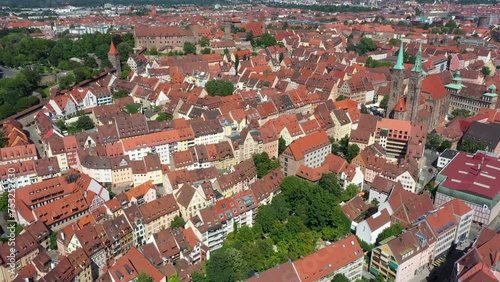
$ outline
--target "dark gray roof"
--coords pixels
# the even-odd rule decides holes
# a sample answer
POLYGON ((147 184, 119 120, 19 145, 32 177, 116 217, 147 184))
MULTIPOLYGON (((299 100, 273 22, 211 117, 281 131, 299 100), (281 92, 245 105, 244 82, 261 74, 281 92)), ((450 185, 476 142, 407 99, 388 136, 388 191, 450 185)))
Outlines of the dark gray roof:
POLYGON ((444 158, 451 159, 457 154, 459 153, 459 151, 450 149, 445 149, 445 151, 443 151, 440 155, 440 157, 444 158))
POLYGON ((500 124, 493 123, 485 124, 487 123, 473 122, 463 137, 463 140, 480 141, 484 142, 490 150, 494 149, 500 141, 500 124))

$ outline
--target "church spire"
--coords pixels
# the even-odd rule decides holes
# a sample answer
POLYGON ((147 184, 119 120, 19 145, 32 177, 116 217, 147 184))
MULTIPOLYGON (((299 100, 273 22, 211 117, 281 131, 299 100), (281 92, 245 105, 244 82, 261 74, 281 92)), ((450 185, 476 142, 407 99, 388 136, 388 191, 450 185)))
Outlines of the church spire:
POLYGON ((403 42, 401 42, 401 46, 398 53, 398 56, 396 64, 393 68, 395 70, 404 70, 403 61, 404 53, 403 55, 404 50, 403 46, 403 42))
POLYGON ((418 51, 416 55, 414 67, 413 66, 412 72, 422 72, 422 44, 421 42, 418 51))

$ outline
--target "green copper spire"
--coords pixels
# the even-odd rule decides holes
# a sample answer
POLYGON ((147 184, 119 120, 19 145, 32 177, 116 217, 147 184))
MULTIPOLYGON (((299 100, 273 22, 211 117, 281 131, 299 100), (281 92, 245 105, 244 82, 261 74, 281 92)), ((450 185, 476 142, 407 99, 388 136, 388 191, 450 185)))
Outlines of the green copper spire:
POLYGON ((414 67, 413 66, 412 72, 422 72, 422 45, 421 42, 417 53, 416 56, 414 67))
POLYGON ((401 42, 401 46, 398 53, 398 56, 396 64, 393 68, 393 69, 398 70, 404 70, 403 61, 403 53, 404 51, 403 46, 403 42, 401 42))

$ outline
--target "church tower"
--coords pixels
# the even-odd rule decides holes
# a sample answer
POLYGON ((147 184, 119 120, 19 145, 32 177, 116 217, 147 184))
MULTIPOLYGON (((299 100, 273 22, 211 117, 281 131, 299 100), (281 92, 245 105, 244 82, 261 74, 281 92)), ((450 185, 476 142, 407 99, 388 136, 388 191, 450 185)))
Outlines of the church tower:
POLYGON ((112 40, 111 42, 110 49, 108 53, 108 59, 111 63, 114 68, 115 68, 117 76, 121 76, 121 69, 120 54, 118 50, 116 49, 114 44, 112 40))
POLYGON ((403 53, 404 51, 403 44, 401 41, 401 46, 399 50, 396 65, 392 68, 391 75, 391 87, 388 100, 386 115, 386 117, 390 118, 394 118, 394 112, 397 105, 401 104, 399 100, 404 99, 404 78, 403 53))
POLYGON ((424 72, 422 68, 422 44, 420 44, 416 57, 413 69, 412 69, 409 81, 407 97, 406 101, 407 109, 407 115, 405 119, 414 122, 418 122, 418 115, 420 107, 420 100, 422 83, 424 76, 424 72))

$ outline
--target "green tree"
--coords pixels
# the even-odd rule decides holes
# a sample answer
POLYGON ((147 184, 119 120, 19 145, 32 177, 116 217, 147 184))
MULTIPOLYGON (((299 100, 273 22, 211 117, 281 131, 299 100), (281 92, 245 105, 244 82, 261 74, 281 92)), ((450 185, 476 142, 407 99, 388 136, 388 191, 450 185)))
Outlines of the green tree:
POLYGON ((333 277, 332 282, 350 282, 350 280, 343 274, 337 274, 333 277))
POLYGON ((352 159, 358 155, 360 151, 360 148, 355 144, 350 144, 352 145, 348 145, 347 150, 345 154, 345 157, 346 161, 350 163, 352 159))
POLYGON ((58 249, 57 244, 57 238, 58 232, 51 232, 49 236, 49 248, 52 250, 56 250, 58 249))
POLYGON ((5 135, 3 131, 0 131, 0 148, 4 148, 7 144, 6 144, 7 142, 5 141, 7 141, 5 137, 5 135))
POLYGON ((257 174, 258 178, 261 178, 271 171, 280 166, 279 160, 271 160, 266 152, 264 152, 260 154, 254 154, 252 157, 257 170, 257 174))
POLYGON ((354 51, 360 55, 362 55, 368 52, 374 51, 378 48, 377 47, 371 38, 363 37, 358 44, 354 45, 352 44, 348 44, 347 49, 347 51, 354 51))
POLYGON ((380 103, 379 106, 384 109, 387 110, 388 101, 389 97, 389 95, 384 95, 384 97, 380 103))
POLYGON ((131 70, 129 66, 127 65, 129 64, 123 64, 122 69, 121 75, 120 78, 124 80, 127 80, 129 75, 130 75, 131 70))
POLYGON ((205 87, 207 91, 210 96, 227 96, 231 95, 234 91, 234 86, 232 82, 224 80, 211 80, 206 83, 205 87))
POLYGON ((396 237, 400 235, 401 234, 403 230, 403 226, 399 223, 395 223, 397 224, 392 225, 388 228, 384 229, 379 235, 377 238, 377 244, 386 239, 392 236, 396 237))
POLYGON ((461 151, 469 153, 475 153, 480 150, 482 151, 486 150, 487 146, 484 142, 480 141, 465 140, 462 140, 457 147, 458 150, 461 151))
POLYGON ((85 115, 83 115, 78 118, 75 124, 75 127, 80 130, 89 130, 94 128, 95 126, 94 122, 92 120, 89 116, 85 115))
POLYGON ((361 106, 360 113, 366 114, 370 114, 369 110, 367 108, 363 103, 361 106))
POLYGON ((166 113, 162 112, 158 113, 158 114, 156 118, 156 121, 165 121, 169 119, 166 113))
POLYGON ((171 227, 173 228, 178 227, 182 227, 182 228, 184 227, 186 223, 184 219, 183 218, 179 216, 175 216, 171 223, 171 227))
POLYGON ((440 146, 442 142, 442 138, 441 135, 434 133, 429 133, 427 137, 425 146, 427 149, 436 150, 440 146))
POLYGON ((458 27, 458 26, 454 20, 450 19, 445 25, 445 27, 453 29, 458 27))
POLYGON ((155 56, 159 55, 159 54, 158 50, 154 47, 153 47, 146 53, 153 56, 155 56))
POLYGON ((245 267, 245 262, 243 258, 242 252, 234 248, 229 248, 221 249, 216 252, 212 254, 210 259, 206 265, 206 274, 209 281, 213 281, 230 282, 240 280, 246 278, 243 270, 245 267))
POLYGON ((342 190, 342 201, 344 201, 345 202, 350 200, 356 196, 357 196, 360 191, 360 189, 357 185, 353 184, 349 184, 343 192, 342 190))
POLYGON ((394 38, 393 38, 389 40, 389 45, 394 46, 399 46, 401 42, 401 40, 394 38))
POLYGON ((452 147, 452 143, 448 140, 443 140, 441 144, 438 149, 439 152, 442 152, 446 150, 446 149, 450 149, 452 147))
POLYGON ((382 62, 375 60, 370 56, 371 57, 368 57, 366 61, 365 66, 369 68, 377 68, 387 66, 389 67, 392 66, 392 63, 388 62, 382 62))
POLYGON ((181 281, 179 277, 175 274, 169 277, 168 278, 167 282, 179 282, 181 281))
POLYGON ((87 57, 86 56, 84 60, 84 64, 86 67, 93 68, 97 68, 97 66, 98 66, 96 61, 94 57, 88 56, 87 57))
POLYGON ((246 33, 246 41, 251 42, 253 42, 254 38, 254 36, 253 31, 250 31, 246 33))
POLYGON ((358 237, 356 236, 358 242, 362 248, 364 252, 369 252, 367 253, 371 252, 371 250, 376 246, 372 244, 369 244, 358 237))
POLYGON ((339 95, 336 99, 336 101, 340 101, 345 100, 348 98, 343 95, 339 95))
POLYGON ((32 106, 39 104, 40 102, 39 98, 32 96, 28 97, 21 97, 17 102, 14 107, 14 111, 17 112, 30 108, 32 106))
POLYGON ((261 37, 254 41, 256 46, 264 48, 277 45, 277 41, 276 38, 269 33, 266 32, 266 33, 261 36, 261 37))
POLYGON ((3 192, 2 193, 0 199, 0 211, 6 213, 8 210, 8 202, 9 192, 5 191, 3 192))
POLYGON ((201 50, 200 53, 203 54, 211 54, 211 49, 209 48, 205 48, 201 50))
POLYGON ((127 113, 132 114, 138 113, 140 112, 142 107, 141 104, 133 103, 126 105, 126 107, 127 113))
POLYGON ((234 69, 235 67, 235 76, 239 75, 238 74, 238 69, 240 62, 239 56, 237 53, 235 56, 234 69))
POLYGON ((208 47, 210 45, 210 41, 208 37, 204 36, 203 35, 200 39, 199 43, 201 47, 208 47))
POLYGON ((279 139, 278 148, 278 154, 280 155, 285 151, 286 147, 287 147, 286 142, 283 138, 284 137, 280 137, 279 139))
POLYGON ((463 109, 456 109, 452 111, 451 115, 453 118, 458 117, 463 117, 467 118, 472 116, 473 115, 470 111, 463 109))
MULTIPOLYGON (((336 198, 339 199, 342 197, 342 190, 339 183, 338 178, 334 173, 325 173, 327 174, 323 174, 321 179, 319 180, 318 185, 322 188, 329 192, 331 194, 336 198)), ((340 202, 340 200, 336 201, 340 202)))
POLYGON ((120 60, 123 62, 125 62, 133 52, 133 46, 126 42, 120 42, 116 47, 120 54, 120 60))
POLYGON ((187 42, 185 42, 183 48, 184 53, 187 54, 196 54, 196 47, 193 43, 187 42))
POLYGON ((487 66, 483 66, 481 70, 481 73, 485 76, 489 76, 491 73, 491 71, 489 67, 487 66))
POLYGON ((119 91, 113 93, 113 98, 116 99, 126 97, 130 94, 129 93, 128 91, 124 89, 122 89, 118 90, 119 91))
POLYGON ((279 54, 279 62, 281 63, 282 62, 284 58, 284 55, 281 51, 279 54))
POLYGON ((154 282, 153 278, 146 273, 141 271, 139 275, 137 276, 136 281, 137 282, 154 282))
POLYGON ((74 75, 71 73, 68 74, 60 78, 59 79, 59 85, 60 89, 66 89, 73 85, 74 84, 76 80, 74 75))

